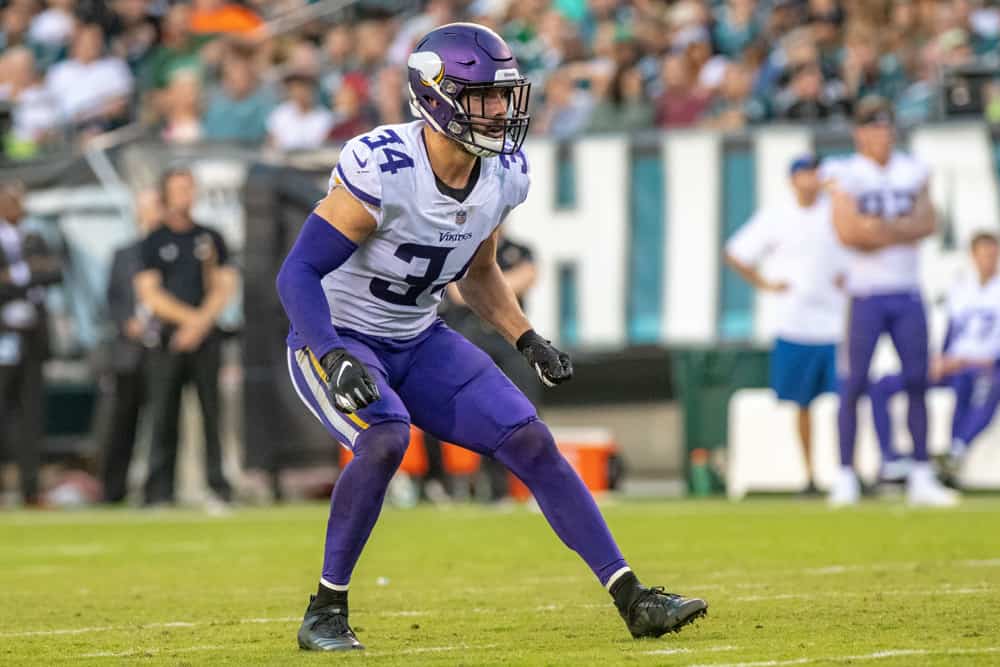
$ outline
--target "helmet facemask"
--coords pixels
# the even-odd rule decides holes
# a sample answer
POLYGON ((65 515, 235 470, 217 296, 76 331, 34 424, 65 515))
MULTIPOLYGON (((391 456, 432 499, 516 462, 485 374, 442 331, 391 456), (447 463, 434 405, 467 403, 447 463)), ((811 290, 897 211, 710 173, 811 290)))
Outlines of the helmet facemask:
POLYGON ((460 143, 471 153, 484 157, 518 152, 525 138, 530 120, 528 109, 530 85, 515 69, 500 70, 496 73, 499 80, 486 83, 468 83, 444 76, 444 64, 434 52, 416 52, 410 56, 408 66, 418 74, 410 78, 409 93, 411 110, 435 129, 460 143))
POLYGON ((528 107, 530 84, 523 80, 499 83, 464 85, 457 96, 458 110, 447 126, 448 134, 463 144, 466 149, 475 154, 486 157, 517 152, 524 142, 530 122, 528 107), (503 109, 502 113, 497 113, 497 109, 503 109))

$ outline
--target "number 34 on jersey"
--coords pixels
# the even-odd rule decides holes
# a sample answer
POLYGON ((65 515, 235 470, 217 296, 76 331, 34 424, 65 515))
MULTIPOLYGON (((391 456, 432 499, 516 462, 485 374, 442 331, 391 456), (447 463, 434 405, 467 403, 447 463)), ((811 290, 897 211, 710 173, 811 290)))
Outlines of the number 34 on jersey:
POLYGON ((402 339, 415 336, 433 322, 445 285, 462 277, 480 244, 489 237, 510 211, 525 200, 529 187, 529 167, 522 152, 482 160, 478 182, 463 203, 439 192, 422 137, 423 121, 405 124, 382 126, 345 144, 330 179, 330 188, 341 186, 362 203, 376 221, 376 230, 346 263, 323 279, 334 325, 359 331, 368 335, 402 339))

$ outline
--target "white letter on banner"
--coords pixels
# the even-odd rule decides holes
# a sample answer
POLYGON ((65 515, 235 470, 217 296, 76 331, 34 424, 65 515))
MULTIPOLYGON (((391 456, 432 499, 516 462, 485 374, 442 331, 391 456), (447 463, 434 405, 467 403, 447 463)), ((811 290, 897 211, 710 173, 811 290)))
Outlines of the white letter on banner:
POLYGON ((955 227, 956 242, 962 251, 976 232, 984 230, 998 231, 998 193, 991 146, 986 128, 981 123, 950 126, 928 127, 914 130, 910 143, 913 154, 931 167, 931 193, 941 218, 950 218, 955 227))
POLYGON ((575 265, 580 345, 624 347, 626 340, 625 316, 627 303, 625 269, 628 253, 628 144, 624 137, 581 140, 574 145, 576 206, 562 211, 556 208, 557 144, 543 140, 530 141, 525 150, 531 175, 531 191, 526 202, 512 213, 507 224, 512 239, 530 245, 537 259, 539 274, 537 286, 527 295, 528 315, 540 334, 555 339, 559 334, 559 266, 567 264, 575 265))
POLYGON ((978 123, 916 129, 911 136, 910 146, 914 155, 925 162, 931 169, 930 183, 932 199, 938 212, 939 225, 951 223, 955 247, 953 252, 942 248, 940 233, 921 243, 921 277, 927 296, 933 299, 944 295, 954 282, 957 273, 968 267, 967 254, 968 243, 977 231, 998 231, 998 191, 989 136, 984 126, 978 123))
MULTIPOLYGON (((951 224, 955 249, 946 249, 943 244, 944 236, 941 232, 921 242, 921 279, 928 304, 928 315, 933 341, 942 340, 947 326, 947 314, 942 300, 958 277, 973 271, 967 255, 968 242, 977 231, 999 231, 997 210, 998 192, 989 135, 983 125, 977 123, 927 127, 914 130, 910 137, 910 150, 930 168, 931 197, 938 213, 939 225, 951 224)), ((895 355, 890 355, 896 368, 895 355)))
POLYGON ((704 132, 669 133, 664 139, 667 242, 663 292, 663 332, 665 343, 707 343, 716 339, 721 244, 719 234, 721 206, 721 147, 719 134, 704 132))

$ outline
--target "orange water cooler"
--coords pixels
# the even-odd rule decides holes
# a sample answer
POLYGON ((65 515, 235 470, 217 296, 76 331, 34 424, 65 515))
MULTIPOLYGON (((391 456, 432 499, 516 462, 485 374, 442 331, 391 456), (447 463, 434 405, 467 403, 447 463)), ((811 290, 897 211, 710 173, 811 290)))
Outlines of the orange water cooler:
MULTIPOLYGON (((460 447, 446 443, 442 443, 442 452, 443 464, 446 472, 451 475, 466 476, 471 475, 478 471, 480 462, 480 455, 460 447)), ((400 466, 400 471, 414 477, 422 477, 427 473, 429 465, 424 442, 424 435, 421 430, 411 425, 410 430, 410 442, 400 466)), ((342 447, 340 453, 340 464, 342 469, 353 458, 353 454, 347 449, 342 447)))
MULTIPOLYGON (((609 489, 610 475, 610 459, 618 450, 610 431, 598 428, 584 429, 552 429, 558 448, 567 461, 577 472, 588 489, 596 495, 605 492, 609 489)), ((510 495, 518 500, 523 501, 531 497, 530 491, 514 475, 510 473, 510 495)))
MULTIPOLYGON (((609 464, 611 456, 617 452, 617 447, 610 432, 606 429, 593 428, 589 429, 554 429, 553 433, 560 451, 591 492, 597 494, 607 491, 609 487, 609 464)), ((480 456, 466 449, 447 443, 442 443, 442 456, 445 470, 449 475, 470 476, 479 470, 480 456)), ((411 425, 411 440, 400 467, 401 471, 415 477, 422 477, 427 473, 428 465, 423 432, 411 425)), ((524 501, 531 497, 531 493, 514 475, 510 474, 510 495, 517 500, 524 501)), ((354 455, 345 448, 341 448, 340 465, 345 467, 354 455)))

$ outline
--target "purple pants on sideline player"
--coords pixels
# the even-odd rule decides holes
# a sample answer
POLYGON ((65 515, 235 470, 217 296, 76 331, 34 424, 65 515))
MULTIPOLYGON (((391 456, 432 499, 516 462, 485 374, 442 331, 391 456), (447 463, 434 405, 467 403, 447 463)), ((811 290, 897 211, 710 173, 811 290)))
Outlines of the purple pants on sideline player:
POLYGON ((407 424, 412 423, 443 441, 453 443, 502 462, 528 486, 556 534, 588 564, 602 584, 627 566, 588 489, 558 451, 548 429, 539 421, 534 406, 484 352, 439 321, 414 338, 403 341, 369 336, 346 329, 336 330, 348 351, 366 365, 378 385, 381 399, 349 416, 336 410, 330 400, 320 364, 306 348, 288 351, 290 375, 301 399, 337 440, 356 453, 333 489, 322 580, 336 586, 346 586, 363 547, 377 519, 388 484, 400 462, 408 440, 407 424))
MULTIPOLYGON (((968 369, 943 377, 930 386, 951 388, 955 394, 955 407, 952 422, 951 437, 969 445, 990 424, 1000 403, 1000 366, 995 366, 990 370, 968 369), (989 377, 989 389, 980 400, 974 400, 977 381, 989 377)), ((870 386, 869 393, 871 399, 875 426, 884 460, 891 460, 898 456, 892 446, 892 427, 889 412, 889 402, 892 396, 904 389, 903 375, 893 374, 884 377, 870 386)))
POLYGON ((853 466, 857 426, 857 402, 869 388, 869 370, 876 345, 882 333, 889 333, 901 361, 903 389, 908 397, 908 425, 914 445, 914 458, 918 461, 927 461, 927 417, 925 396, 927 385, 928 361, 928 340, 925 310, 920 294, 914 291, 852 298, 850 304, 847 335, 840 351, 841 378, 838 420, 841 461, 842 466, 853 466))

